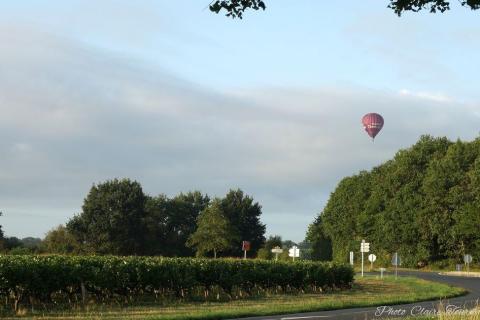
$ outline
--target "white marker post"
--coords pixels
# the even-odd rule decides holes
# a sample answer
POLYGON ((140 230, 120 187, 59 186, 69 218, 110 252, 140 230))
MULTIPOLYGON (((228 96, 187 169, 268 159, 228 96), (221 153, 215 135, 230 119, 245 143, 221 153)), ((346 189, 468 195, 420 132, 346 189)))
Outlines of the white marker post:
POLYGON ((362 254, 361 269, 361 276, 364 277, 364 253, 368 253, 369 251, 369 243, 365 242, 365 240, 362 240, 361 246, 360 250, 362 254))
POLYGON ((353 267, 354 263, 354 252, 352 251, 350 251, 349 259, 350 265, 352 265, 353 267))
POLYGON ((386 270, 386 268, 380 268, 381 275, 381 279, 383 279, 383 274, 386 270))

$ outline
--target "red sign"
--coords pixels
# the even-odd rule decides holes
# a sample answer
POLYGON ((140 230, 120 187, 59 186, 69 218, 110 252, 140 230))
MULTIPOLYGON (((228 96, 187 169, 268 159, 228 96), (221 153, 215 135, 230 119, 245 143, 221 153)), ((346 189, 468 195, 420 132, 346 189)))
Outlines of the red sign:
POLYGON ((249 241, 242 241, 242 251, 249 251, 250 249, 250 247, 251 245, 249 241))

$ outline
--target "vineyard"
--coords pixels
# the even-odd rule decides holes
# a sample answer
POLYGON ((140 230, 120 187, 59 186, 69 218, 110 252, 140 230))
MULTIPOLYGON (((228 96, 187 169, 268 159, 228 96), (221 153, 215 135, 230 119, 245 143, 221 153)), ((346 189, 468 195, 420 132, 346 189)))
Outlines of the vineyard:
POLYGON ((296 263, 249 260, 219 259, 217 260, 182 258, 138 257, 93 256, 26 256, 0 256, 0 297, 3 304, 3 312, 18 310, 19 306, 40 307, 55 305, 82 306, 88 303, 130 303, 140 300, 161 301, 165 299, 221 299, 233 300, 260 294, 312 292, 321 292, 328 289, 349 287, 353 281, 354 271, 348 266, 327 263, 301 262, 296 263))

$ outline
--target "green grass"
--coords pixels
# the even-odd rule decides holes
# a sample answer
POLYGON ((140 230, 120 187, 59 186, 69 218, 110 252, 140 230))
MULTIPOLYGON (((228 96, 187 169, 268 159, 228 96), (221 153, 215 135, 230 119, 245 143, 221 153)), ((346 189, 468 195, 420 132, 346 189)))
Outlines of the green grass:
POLYGON ((177 303, 166 306, 146 305, 123 308, 117 307, 95 305, 89 306, 86 311, 43 312, 39 311, 29 315, 25 310, 22 319, 148 319, 221 319, 251 316, 265 316, 269 315, 327 310, 367 306, 397 304, 451 297, 466 293, 463 289, 410 277, 401 277, 396 281, 392 276, 381 280, 375 277, 367 277, 362 279, 357 279, 351 290, 341 290, 320 294, 275 295, 253 299, 238 300, 229 302, 203 302, 177 303))

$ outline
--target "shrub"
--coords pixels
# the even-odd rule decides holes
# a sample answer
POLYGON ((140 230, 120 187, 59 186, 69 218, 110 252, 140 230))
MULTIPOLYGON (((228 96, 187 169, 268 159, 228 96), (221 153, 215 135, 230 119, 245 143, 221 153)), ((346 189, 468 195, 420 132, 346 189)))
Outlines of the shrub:
POLYGON ((19 303, 79 303, 85 300, 86 294, 89 300, 103 301, 132 301, 139 298, 161 299, 162 297, 177 298, 195 298, 201 294, 208 298, 210 292, 225 296, 230 299, 257 293, 315 290, 349 286, 353 280, 354 273, 350 266, 315 262, 280 262, 260 260, 209 259, 145 257, 90 256, 62 256, 58 255, 42 256, 8 256, 0 256, 0 297, 7 308, 17 309, 19 303))

